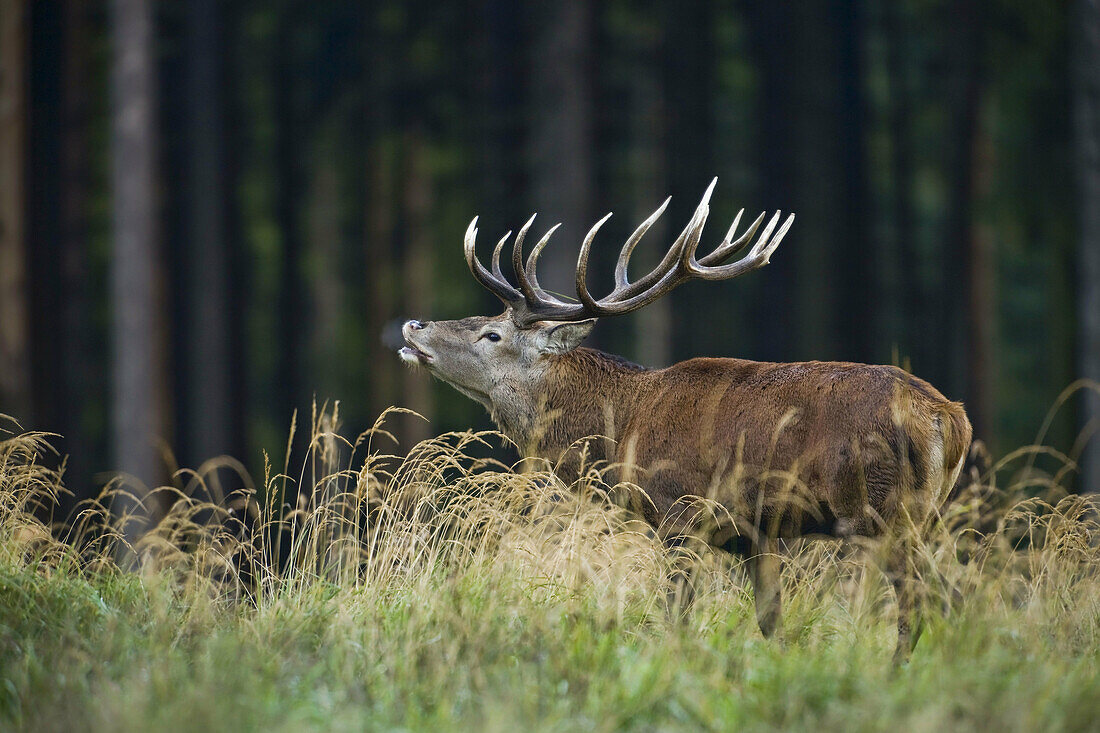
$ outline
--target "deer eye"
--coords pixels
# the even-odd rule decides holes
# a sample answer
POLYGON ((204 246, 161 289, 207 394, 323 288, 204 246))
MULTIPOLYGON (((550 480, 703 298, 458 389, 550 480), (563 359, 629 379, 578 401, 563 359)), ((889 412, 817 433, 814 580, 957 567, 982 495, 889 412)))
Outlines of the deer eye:
POLYGON ((500 342, 501 338, 500 334, 491 331, 483 334, 482 338, 486 338, 491 342, 500 342))

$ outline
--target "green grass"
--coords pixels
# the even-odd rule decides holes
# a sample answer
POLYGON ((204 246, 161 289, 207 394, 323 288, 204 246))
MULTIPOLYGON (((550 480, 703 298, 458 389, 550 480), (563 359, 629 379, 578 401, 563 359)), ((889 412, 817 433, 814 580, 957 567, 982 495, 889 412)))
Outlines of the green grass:
POLYGON ((737 560, 702 550, 696 564, 697 600, 684 619, 673 622, 665 608, 669 557, 651 533, 608 499, 596 472, 569 491, 547 473, 519 474, 466 457, 472 445, 491 436, 449 435, 422 445, 403 465, 378 454, 379 434, 349 445, 323 430, 332 421, 314 419, 315 454, 294 480, 312 488, 293 510, 279 505, 285 475, 269 475, 260 494, 222 497, 198 475, 181 474, 169 517, 130 545, 103 520, 102 503, 85 505, 84 521, 50 532, 34 515, 34 504, 50 506, 62 485, 40 462, 47 438, 27 433, 0 441, 0 727, 30 730, 817 730, 1095 730, 1100 724, 1100 541, 1095 502, 1064 495, 1065 461, 1028 451, 1009 460, 947 510, 922 549, 924 568, 935 567, 957 594, 939 584, 928 588, 930 606, 952 598, 950 614, 931 616, 908 665, 892 667, 894 608, 889 589, 876 570, 834 543, 814 542, 791 546, 784 570, 784 629, 781 640, 763 640, 755 625, 750 592, 737 560), (282 567, 272 560, 281 552, 292 559, 282 567), (1046 499, 1020 501, 1039 490, 1046 499))

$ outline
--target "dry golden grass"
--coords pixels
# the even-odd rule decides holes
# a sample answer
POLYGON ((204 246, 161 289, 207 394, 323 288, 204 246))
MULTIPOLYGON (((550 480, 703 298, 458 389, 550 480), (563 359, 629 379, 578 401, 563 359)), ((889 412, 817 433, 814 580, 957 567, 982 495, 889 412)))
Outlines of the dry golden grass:
POLYGON ((174 484, 140 496, 161 518, 135 535, 136 518, 111 516, 128 487, 121 479, 55 527, 43 521, 63 490, 61 476, 43 466, 49 435, 14 433, 0 443, 0 719, 27 729, 64 729, 76 723, 94 729, 451 729, 844 729, 1093 729, 1100 718, 1100 527, 1097 498, 1066 493, 1073 461, 1051 449, 1027 448, 999 461, 946 508, 919 549, 928 620, 911 662, 900 670, 890 666, 894 615, 889 587, 866 554, 823 541, 794 542, 784 550, 785 628, 779 640, 760 639, 739 560, 696 547, 695 602, 684 619, 673 620, 665 609, 672 558, 650 529, 613 501, 622 488, 604 484, 598 466, 571 487, 547 470, 524 472, 469 456, 474 448, 502 441, 496 433, 450 433, 420 444, 404 459, 386 454, 384 422, 352 441, 339 436, 337 411, 320 409, 311 417, 311 452, 297 469, 269 467, 255 489, 239 465, 225 459, 177 475, 174 484), (225 475, 238 475, 239 487, 222 486, 225 475))

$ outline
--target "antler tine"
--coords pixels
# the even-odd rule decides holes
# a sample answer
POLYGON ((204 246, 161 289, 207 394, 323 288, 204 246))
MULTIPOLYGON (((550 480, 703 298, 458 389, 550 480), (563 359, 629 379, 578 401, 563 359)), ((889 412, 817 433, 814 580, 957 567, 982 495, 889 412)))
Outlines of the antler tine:
POLYGON ((764 219, 767 212, 761 212, 744 233, 735 240, 731 239, 745 210, 741 208, 722 244, 709 254, 699 259, 700 264, 709 266, 716 265, 743 250, 752 240, 764 219))
POLYGON ((500 298, 509 308, 510 315, 514 322, 521 327, 539 320, 578 320, 589 317, 581 305, 558 300, 543 291, 534 275, 534 267, 538 256, 549 240, 550 236, 557 227, 552 228, 535 247, 528 261, 527 270, 521 266, 523 241, 535 217, 531 216, 517 235, 513 250, 513 262, 522 291, 513 286, 504 275, 500 263, 500 258, 504 245, 511 238, 511 231, 504 235, 495 246, 489 271, 484 267, 476 256, 477 216, 472 220, 465 235, 464 249, 468 266, 477 281, 500 298))
POLYGON ((537 261, 542 251, 546 246, 554 233, 562 224, 558 223, 551 227, 539 241, 532 250, 528 257, 525 270, 526 277, 532 288, 539 296, 551 299, 559 303, 569 305, 546 293, 538 282, 536 269, 537 265, 537 261))
POLYGON ((628 272, 629 260, 637 244, 664 212, 671 201, 670 195, 648 218, 639 225, 624 245, 620 253, 615 269, 615 291, 623 290, 629 287, 628 272))
POLYGON ((593 315, 604 316, 620 315, 633 311, 658 299, 686 280, 676 266, 662 273, 655 285, 651 288, 633 295, 624 299, 615 300, 605 299, 595 303, 596 308, 589 308, 593 315))
POLYGON ((759 255, 763 250, 769 246, 769 242, 781 215, 781 211, 776 211, 768 223, 757 242, 750 251, 750 255, 759 255))
POLYGON ((697 227, 701 230, 701 224, 697 219, 702 212, 708 210, 708 201, 718 179, 714 178, 704 195, 692 218, 656 266, 643 277, 621 289, 617 287, 610 297, 616 301, 633 299, 637 295, 645 291, 653 285, 663 280, 669 270, 675 270, 685 244, 692 234, 693 230, 697 227))
POLYGON ((697 208, 688 226, 684 231, 685 239, 680 251, 680 266, 683 271, 687 271, 687 263, 696 261, 694 256, 701 238, 703 228, 709 213, 709 198, 710 188, 707 194, 697 208))
POLYGON ((494 276, 504 283, 509 283, 503 272, 500 263, 500 257, 505 244, 511 236, 511 230, 509 230, 498 242, 494 248, 491 261, 491 266, 494 276))
POLYGON ((690 232, 691 223, 689 223, 666 252, 659 263, 646 275, 619 291, 615 292, 615 297, 620 299, 625 298, 630 298, 645 290, 662 279, 670 269, 675 269, 675 264, 679 258, 682 247, 690 232))
MULTIPOLYGON (((476 237, 478 232, 477 225, 478 217, 475 216, 470 222, 464 238, 464 251, 466 260, 471 273, 478 282, 504 302, 510 305, 522 300, 521 294, 507 283, 502 275, 499 279, 485 268, 478 259, 476 253, 476 237)), ((499 256, 494 259, 495 270, 499 273, 499 256)), ((502 245, 498 244, 497 249, 498 254, 502 245)))
POLYGON ((523 246, 525 238, 537 215, 533 213, 531 216, 518 232, 512 251, 512 263, 517 281, 526 301, 530 304, 538 299, 536 294, 526 276, 523 261, 523 246))
MULTIPOLYGON (((582 302, 594 315, 605 316, 622 314, 636 309, 659 298, 685 280, 679 269, 678 259, 686 246, 696 246, 708 213, 707 200, 709 196, 705 195, 688 225, 674 243, 658 266, 640 280, 621 289, 617 288, 609 295, 599 301, 592 300, 578 269, 578 294, 582 302)), ((585 263, 587 265, 587 252, 583 252, 585 263)), ((713 187, 713 182, 708 193, 713 187)))
POLYGON ((600 304, 592 298, 586 284, 588 260, 591 246, 597 232, 612 215, 610 212, 594 224, 584 238, 578 258, 578 263, 576 271, 576 285, 578 296, 582 304, 596 315, 600 315, 600 304))
MULTIPOLYGON (((724 246, 732 246, 732 238, 745 211, 745 209, 741 208, 736 215, 725 236, 722 241, 724 246)), ((738 240, 740 242, 745 238, 743 237, 738 240)), ((717 249, 721 249, 722 245, 720 245, 717 249)))
POLYGON ((766 264, 770 263, 770 256, 776 249, 792 225, 795 219, 795 213, 790 213, 770 243, 760 249, 759 253, 763 260, 762 264, 766 264))
POLYGON ((518 233, 513 249, 513 268, 528 311, 534 316, 564 319, 572 315, 581 314, 583 310, 577 304, 564 302, 543 290, 539 284, 535 270, 538 256, 560 224, 552 227, 536 245, 529 257, 525 268, 523 264, 522 257, 524 240, 535 218, 533 214, 518 233))
POLYGON ((778 246, 794 221, 794 214, 790 214, 774 237, 772 235, 782 213, 777 210, 765 228, 760 238, 750 251, 749 255, 743 259, 723 266, 709 267, 703 265, 692 257, 683 261, 685 268, 690 276, 706 280, 716 280, 732 278, 764 266, 770 261, 770 256, 778 246))

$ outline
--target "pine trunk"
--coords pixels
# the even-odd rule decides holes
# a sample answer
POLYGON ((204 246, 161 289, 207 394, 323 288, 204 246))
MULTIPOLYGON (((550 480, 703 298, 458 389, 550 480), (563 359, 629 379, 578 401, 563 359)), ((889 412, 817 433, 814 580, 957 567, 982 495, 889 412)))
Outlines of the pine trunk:
MULTIPOLYGON (((432 263, 433 259, 432 240, 429 218, 431 206, 432 186, 428 165, 426 144, 420 130, 413 130, 406 135, 404 143, 405 163, 403 212, 404 216, 404 249, 406 253, 403 270, 405 313, 432 312, 432 263)), ((428 419, 433 418, 432 384, 419 370, 404 369, 403 374, 403 406, 428 419)), ((431 436, 431 426, 423 419, 403 414, 397 435, 403 447, 409 448, 431 436)))
POLYGON ((540 213, 541 226, 536 226, 536 235, 555 223, 562 222, 561 230, 554 236, 559 246, 549 246, 539 260, 539 279, 549 290, 570 294, 575 292, 574 282, 576 249, 564 243, 579 243, 590 225, 595 176, 593 129, 591 49, 593 29, 592 6, 583 0, 562 0, 544 6, 535 25, 540 31, 532 46, 531 119, 528 158, 531 164, 531 186, 534 209, 540 213))
POLYGON ((1074 103, 1074 144, 1077 169, 1079 225, 1078 264, 1078 355, 1080 376, 1092 381, 1092 388, 1084 390, 1081 406, 1081 421, 1083 429, 1091 438, 1084 447, 1081 459, 1081 490, 1091 492, 1100 491, 1100 366, 1100 208, 1097 204, 1100 200, 1100 2, 1096 0, 1077 0, 1073 12, 1074 54, 1071 68, 1074 103))
MULTIPOLYGON (((113 223, 110 288, 113 333, 112 356, 112 435, 116 468, 135 478, 140 486, 153 487, 165 477, 159 447, 168 439, 163 339, 164 334, 157 219, 155 147, 154 34, 152 6, 148 0, 113 0, 111 4, 112 41, 111 92, 111 143, 113 223)), ((127 541, 138 537, 152 509, 121 498, 114 507, 116 514, 137 512, 124 529, 127 541)))
POLYGON ((31 420, 30 345, 27 281, 28 262, 25 235, 25 193, 24 154, 26 142, 27 106, 25 89, 27 41, 27 5, 21 0, 3 0, 0 4, 0 411, 22 420, 31 420))
POLYGON ((93 314, 93 295, 90 283, 88 212, 90 192, 89 127, 89 89, 91 81, 91 50, 88 6, 83 0, 68 0, 64 3, 63 34, 65 51, 62 72, 62 142, 60 172, 61 199, 59 257, 63 294, 61 320, 61 413, 56 427, 63 435, 62 450, 68 454, 66 484, 81 497, 93 491, 92 462, 96 448, 95 441, 87 426, 91 420, 94 385, 100 378, 92 346, 93 314))
POLYGON ((237 397, 232 391, 230 280, 231 250, 227 235, 227 209, 229 198, 226 178, 225 121, 223 89, 224 71, 223 39, 225 24, 223 5, 219 0, 192 0, 187 7, 186 36, 186 63, 187 123, 185 169, 186 210, 184 227, 188 253, 184 290, 187 342, 186 351, 185 393, 187 402, 182 412, 185 418, 181 436, 185 463, 196 466, 213 456, 234 453, 239 442, 233 432, 232 404, 237 397))

